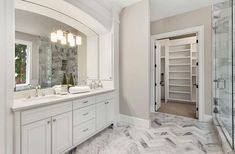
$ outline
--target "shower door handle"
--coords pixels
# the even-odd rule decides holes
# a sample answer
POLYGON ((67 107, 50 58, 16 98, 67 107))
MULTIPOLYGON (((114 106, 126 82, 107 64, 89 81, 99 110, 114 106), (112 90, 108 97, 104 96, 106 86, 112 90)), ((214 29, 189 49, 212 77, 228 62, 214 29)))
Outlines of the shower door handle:
POLYGON ((226 87, 226 80, 223 79, 223 78, 219 78, 221 79, 217 79, 213 81, 216 82, 216 88, 223 89, 227 88, 226 87))

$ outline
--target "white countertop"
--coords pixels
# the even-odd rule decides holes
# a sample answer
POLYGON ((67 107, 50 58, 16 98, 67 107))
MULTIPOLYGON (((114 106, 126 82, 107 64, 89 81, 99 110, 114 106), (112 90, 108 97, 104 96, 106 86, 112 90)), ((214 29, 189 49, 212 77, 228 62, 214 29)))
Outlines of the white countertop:
POLYGON ((95 95, 103 93, 110 92, 114 91, 114 89, 108 89, 102 88, 104 89, 98 89, 92 90, 89 92, 76 94, 58 95, 48 95, 40 97, 27 99, 28 98, 16 99, 14 101, 14 105, 13 103, 12 109, 14 112, 26 110, 30 109, 35 108, 41 107, 54 104, 63 102, 70 101, 81 98, 95 95))

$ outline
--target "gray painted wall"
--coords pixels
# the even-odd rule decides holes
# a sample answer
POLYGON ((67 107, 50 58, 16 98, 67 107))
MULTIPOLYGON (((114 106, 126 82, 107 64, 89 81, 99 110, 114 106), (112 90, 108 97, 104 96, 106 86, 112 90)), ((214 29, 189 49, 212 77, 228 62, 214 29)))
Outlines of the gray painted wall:
POLYGON ((158 34, 167 32, 189 28, 197 26, 204 25, 205 33, 205 51, 204 55, 205 59, 204 65, 205 63, 205 110, 206 114, 211 114, 212 110, 212 104, 211 100, 212 94, 212 46, 212 9, 210 6, 204 8, 193 11, 186 13, 170 17, 163 19, 157 21, 151 22, 151 34, 158 34))
POLYGON ((121 23, 120 24, 120 113, 126 115, 144 119, 149 119, 150 93, 150 45, 150 25, 149 0, 143 0, 143 1, 125 8, 122 12, 120 16, 121 23))

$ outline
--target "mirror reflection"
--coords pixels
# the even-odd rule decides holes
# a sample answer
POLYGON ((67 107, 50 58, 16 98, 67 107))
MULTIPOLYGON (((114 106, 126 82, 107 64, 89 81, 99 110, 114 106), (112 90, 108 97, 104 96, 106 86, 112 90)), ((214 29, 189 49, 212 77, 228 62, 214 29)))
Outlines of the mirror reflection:
POLYGON ((35 87, 39 84, 41 88, 47 88, 56 85, 68 84, 75 85, 84 81, 87 79, 87 74, 86 70, 87 66, 87 45, 86 41, 87 39, 86 35, 70 26, 64 23, 45 16, 17 9, 16 8, 15 20, 16 18, 15 25, 16 23, 15 32, 15 77, 16 91, 29 89, 31 87, 35 87))

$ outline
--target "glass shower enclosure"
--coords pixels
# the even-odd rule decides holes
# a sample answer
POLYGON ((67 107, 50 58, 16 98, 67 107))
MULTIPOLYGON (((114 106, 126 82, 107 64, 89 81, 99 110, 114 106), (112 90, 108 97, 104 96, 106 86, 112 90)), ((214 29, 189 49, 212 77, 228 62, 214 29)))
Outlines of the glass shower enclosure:
POLYGON ((214 117, 217 121, 232 148, 234 148, 234 116, 233 109, 234 105, 233 104, 234 100, 233 89, 234 89, 233 84, 233 0, 224 0, 223 2, 217 3, 213 5, 213 44, 214 54, 213 71, 214 69, 213 78, 214 80, 213 85, 214 89, 213 100, 213 107, 214 117))

